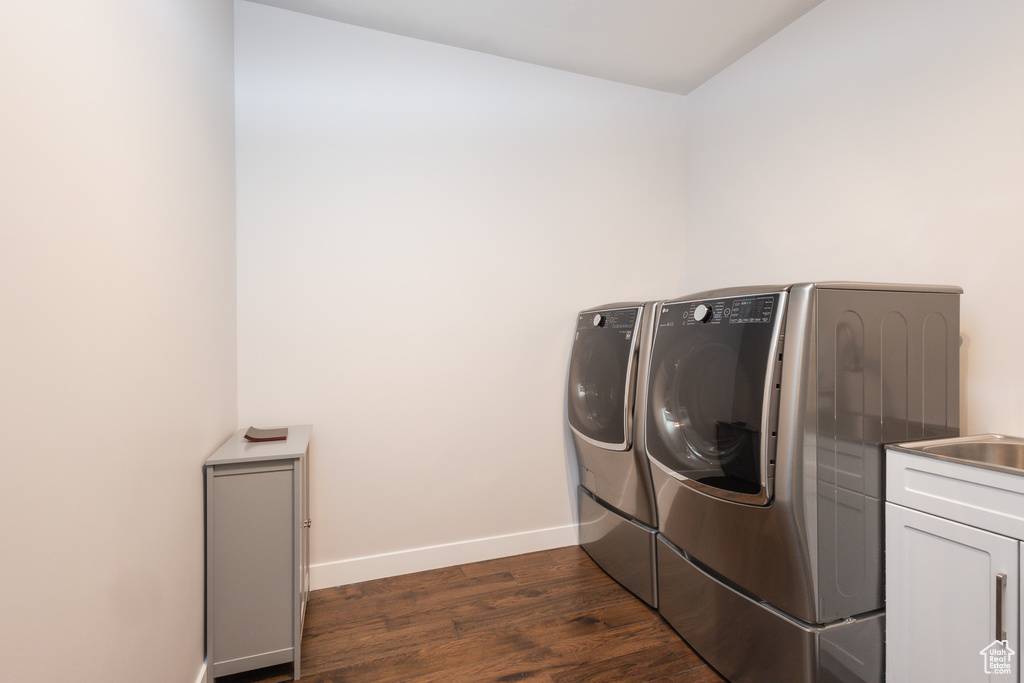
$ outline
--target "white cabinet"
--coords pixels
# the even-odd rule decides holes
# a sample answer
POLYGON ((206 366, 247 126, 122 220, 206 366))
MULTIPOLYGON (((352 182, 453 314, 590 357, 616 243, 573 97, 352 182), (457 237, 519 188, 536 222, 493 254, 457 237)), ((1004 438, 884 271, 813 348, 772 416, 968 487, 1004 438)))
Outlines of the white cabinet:
POLYGON ((996 616, 1001 617, 1011 648, 1016 651, 1017 602, 1019 543, 1015 540, 887 502, 886 507, 887 564, 886 603, 887 680, 900 682, 1017 680, 1015 676, 1001 675, 993 679, 986 675, 981 650, 996 640, 996 616), (1005 607, 997 616, 999 602, 1005 607))
POLYGON ((886 553, 886 678, 891 683, 946 681, 968 683, 975 681, 1019 682, 1019 618, 1021 607, 1020 572, 1023 552, 1019 541, 1024 537, 1024 477, 889 449, 887 454, 886 553), (996 641, 1004 641, 1012 655, 996 641))

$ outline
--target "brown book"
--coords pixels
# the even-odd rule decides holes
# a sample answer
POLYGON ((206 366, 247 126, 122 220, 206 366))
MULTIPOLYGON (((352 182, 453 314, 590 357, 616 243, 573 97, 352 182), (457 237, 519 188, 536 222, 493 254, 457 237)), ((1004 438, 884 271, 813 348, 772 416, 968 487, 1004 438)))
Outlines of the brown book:
POLYGON ((254 427, 250 427, 246 432, 244 436, 245 440, 256 442, 286 440, 288 435, 288 428, 258 429, 254 427))

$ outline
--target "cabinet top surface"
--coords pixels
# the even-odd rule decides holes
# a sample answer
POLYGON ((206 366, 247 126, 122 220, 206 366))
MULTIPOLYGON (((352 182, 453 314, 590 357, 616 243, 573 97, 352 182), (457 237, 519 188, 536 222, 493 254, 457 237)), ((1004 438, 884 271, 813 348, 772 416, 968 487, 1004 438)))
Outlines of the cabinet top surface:
POLYGON ((974 467, 993 470, 1024 477, 1024 439, 996 434, 986 434, 906 443, 889 446, 893 450, 974 467))
POLYGON ((257 442, 249 442, 243 437, 248 428, 240 429, 211 455, 206 461, 205 465, 212 465, 301 458, 305 456, 313 425, 288 425, 288 437, 284 440, 257 442))

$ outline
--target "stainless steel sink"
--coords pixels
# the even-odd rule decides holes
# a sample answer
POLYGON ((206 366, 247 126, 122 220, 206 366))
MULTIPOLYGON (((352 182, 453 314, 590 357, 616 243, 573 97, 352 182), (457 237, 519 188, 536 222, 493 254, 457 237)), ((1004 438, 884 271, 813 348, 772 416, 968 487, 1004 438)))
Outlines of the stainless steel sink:
POLYGON ((992 434, 905 443, 894 446, 900 450, 936 458, 1020 475, 1024 475, 1024 439, 1016 437, 992 434))

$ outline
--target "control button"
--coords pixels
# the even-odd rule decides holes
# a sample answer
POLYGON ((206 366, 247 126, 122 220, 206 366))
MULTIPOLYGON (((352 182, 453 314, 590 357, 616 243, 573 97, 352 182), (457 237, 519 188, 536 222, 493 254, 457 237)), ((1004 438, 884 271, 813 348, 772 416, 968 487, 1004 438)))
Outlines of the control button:
POLYGON ((593 326, 598 327, 603 327, 606 322, 606 317, 600 314, 596 314, 593 319, 593 326))
POLYGON ((711 307, 705 304, 698 304, 694 310, 694 318, 698 321, 704 323, 708 322, 713 316, 713 311, 711 307))

